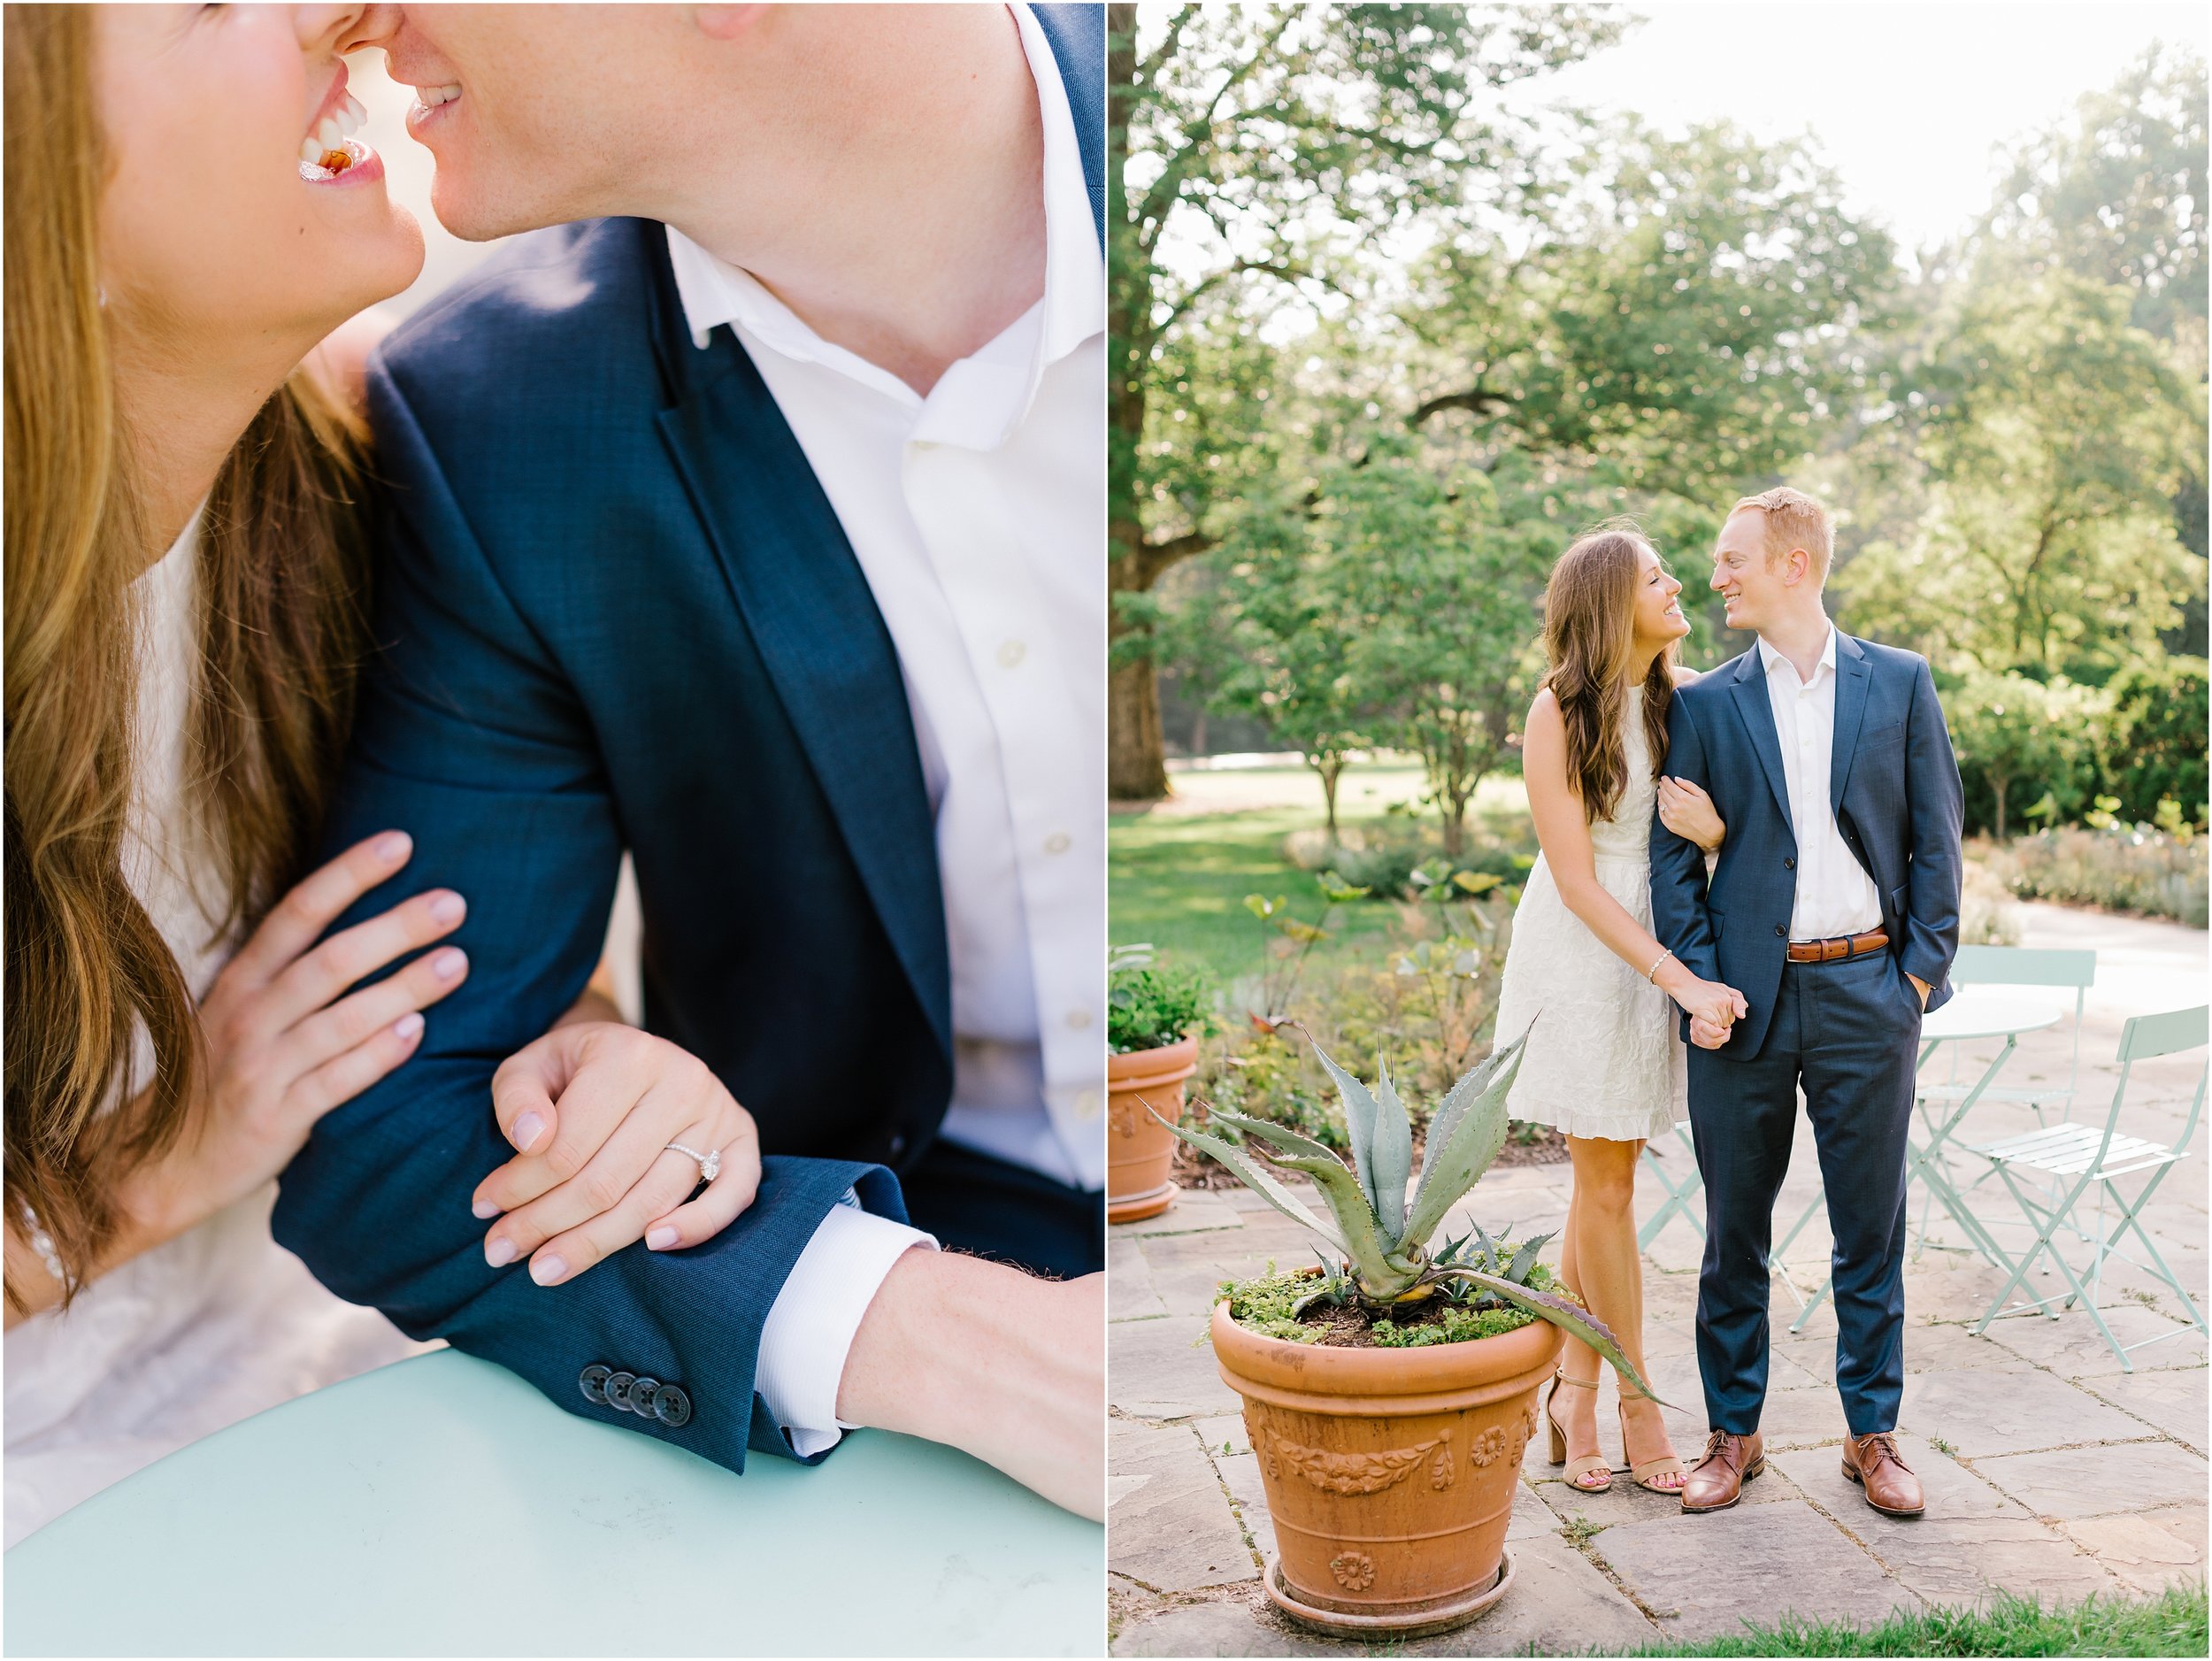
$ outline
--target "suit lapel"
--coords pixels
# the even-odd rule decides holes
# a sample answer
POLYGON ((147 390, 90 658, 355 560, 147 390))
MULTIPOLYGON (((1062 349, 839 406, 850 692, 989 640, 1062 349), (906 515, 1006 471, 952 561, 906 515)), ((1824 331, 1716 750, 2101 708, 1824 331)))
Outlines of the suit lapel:
POLYGON ((1103 111, 1105 7, 1087 4, 1035 4, 1032 9, 1052 51, 1069 102, 1100 245, 1104 246, 1104 211, 1103 111))
POLYGON ((1755 646, 1742 657, 1731 689, 1740 716, 1745 726, 1778 806, 1794 836, 1795 829, 1788 799, 1786 776, 1760 654, 1755 646))
MULTIPOLYGON (((770 674, 879 919, 948 1057, 951 1055, 949 952, 932 819, 896 651, 841 526, 770 391, 729 329, 716 329, 705 351, 692 347, 678 319, 662 336, 674 404, 657 414, 660 429, 766 671, 770 674)), ((672 285, 664 285, 663 307, 672 302, 672 285)))
POLYGON ((1856 641, 1837 632, 1838 652, 1830 783, 1831 811, 1839 813, 1855 754, 1857 738, 1862 726, 1870 683, 1870 665, 1856 641))

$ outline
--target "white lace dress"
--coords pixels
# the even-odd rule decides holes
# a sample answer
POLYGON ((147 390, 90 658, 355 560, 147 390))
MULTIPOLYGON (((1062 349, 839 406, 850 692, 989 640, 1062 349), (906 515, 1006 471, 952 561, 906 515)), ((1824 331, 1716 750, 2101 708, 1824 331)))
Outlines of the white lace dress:
MULTIPOLYGON (((66 1312, 49 1311, 23 1320, 4 1337, 4 1534, 9 1546, 86 1497, 183 1445, 288 1398, 420 1350, 380 1315, 335 1299, 270 1236, 273 1181, 179 1238, 127 1262, 85 1288, 66 1312)), ((208 923, 207 873, 180 788, 196 653, 196 531, 191 528, 136 587, 143 620, 138 777, 125 862, 127 879, 175 953, 196 996, 204 995, 234 947, 208 923)), ((134 1089, 150 1071, 151 1056, 142 1032, 134 1089)))
MULTIPOLYGON (((1678 1037, 1678 1009, 1671 999, 1602 944, 1565 905, 1546 860, 1539 856, 1517 910, 1502 980, 1496 1031, 1502 1043, 1534 1027, 1508 1105, 1512 1117, 1589 1139, 1634 1140, 1654 1138, 1686 1118, 1686 1049, 1678 1037)), ((1647 929, 1652 926, 1648 848, 1657 793, 1642 725, 1640 688, 1632 688, 1624 734, 1629 782, 1611 817, 1590 825, 1594 873, 1600 884, 1647 929)))

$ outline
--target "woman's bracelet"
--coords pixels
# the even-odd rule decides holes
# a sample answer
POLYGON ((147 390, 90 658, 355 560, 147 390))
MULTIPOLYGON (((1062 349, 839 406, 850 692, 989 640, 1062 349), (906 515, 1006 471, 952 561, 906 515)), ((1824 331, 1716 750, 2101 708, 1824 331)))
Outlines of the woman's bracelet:
POLYGON ((1655 960, 1646 973, 1647 980, 1655 985, 1655 975, 1657 971, 1668 959, 1677 955, 1669 948, 1663 950, 1660 957, 1655 960))

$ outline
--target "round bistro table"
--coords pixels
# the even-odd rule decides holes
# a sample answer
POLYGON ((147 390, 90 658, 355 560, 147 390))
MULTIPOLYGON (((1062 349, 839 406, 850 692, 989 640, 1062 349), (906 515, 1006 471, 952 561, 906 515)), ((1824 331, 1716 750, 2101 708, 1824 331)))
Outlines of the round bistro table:
POLYGON ((446 1349, 414 1357, 289 1402, 181 1450, 64 1513, 5 1554, 4 1649, 14 1655, 1097 1655, 1104 1643, 1103 1529, 1038 1497, 994 1469, 948 1448, 887 1433, 856 1431, 819 1467, 755 1454, 742 1477, 680 1449, 565 1412, 505 1370, 446 1349))

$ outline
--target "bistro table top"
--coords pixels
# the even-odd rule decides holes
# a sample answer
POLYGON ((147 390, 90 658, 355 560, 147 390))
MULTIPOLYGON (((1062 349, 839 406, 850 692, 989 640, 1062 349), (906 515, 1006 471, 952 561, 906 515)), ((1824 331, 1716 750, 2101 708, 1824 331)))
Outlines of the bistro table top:
POLYGON ((1923 1017, 1921 1041, 2002 1037, 2056 1026, 2064 1012, 2044 1001, 1973 986, 1960 988, 1949 1002, 1923 1017))
POLYGON ((67 1511, 5 1554, 5 1651, 54 1655, 1099 1654, 1104 1644, 1104 1533, 963 1453, 890 1433, 858 1432, 818 1468, 756 1455, 741 1478, 682 1450, 565 1412, 504 1370, 446 1349, 409 1359, 286 1403, 186 1448, 67 1511))

